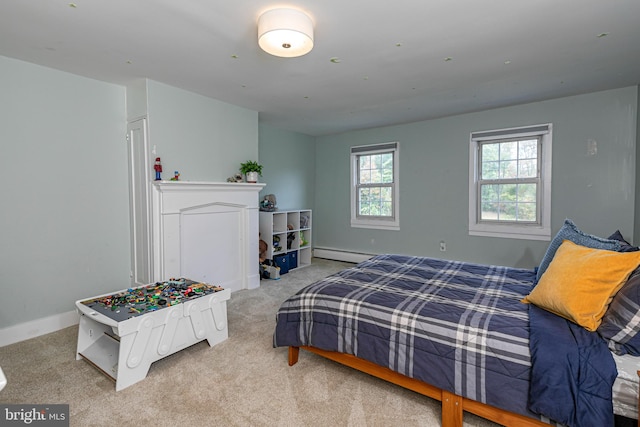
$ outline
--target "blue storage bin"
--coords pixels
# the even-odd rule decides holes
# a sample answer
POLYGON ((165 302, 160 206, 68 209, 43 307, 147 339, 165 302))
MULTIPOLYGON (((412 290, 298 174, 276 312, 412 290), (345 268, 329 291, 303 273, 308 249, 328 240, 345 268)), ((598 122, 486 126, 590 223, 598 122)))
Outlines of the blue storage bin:
POLYGON ((287 254, 289 259, 288 258, 289 265, 289 269, 293 269, 298 267, 298 252, 296 251, 292 252, 290 252, 287 254))
POLYGON ((289 258, 288 254, 280 254, 282 255, 278 255, 274 256, 274 261, 276 265, 276 266, 280 267, 280 275, 282 275, 288 273, 289 269, 289 258))

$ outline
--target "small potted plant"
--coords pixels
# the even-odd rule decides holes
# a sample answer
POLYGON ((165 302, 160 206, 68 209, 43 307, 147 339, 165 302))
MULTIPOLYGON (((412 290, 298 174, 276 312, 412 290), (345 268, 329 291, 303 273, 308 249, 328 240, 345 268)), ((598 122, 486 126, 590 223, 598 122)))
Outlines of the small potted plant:
POLYGON ((240 172, 246 176, 246 181, 250 183, 256 183, 258 180, 258 176, 261 176, 262 169, 262 165, 259 164, 255 161, 247 161, 240 164, 240 172))

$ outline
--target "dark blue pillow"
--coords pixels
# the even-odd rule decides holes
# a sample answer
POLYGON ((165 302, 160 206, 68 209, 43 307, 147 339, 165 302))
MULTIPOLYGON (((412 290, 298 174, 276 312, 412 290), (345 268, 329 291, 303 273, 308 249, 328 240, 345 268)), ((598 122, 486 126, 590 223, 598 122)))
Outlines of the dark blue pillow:
POLYGON ((628 242, 626 241, 619 230, 616 230, 612 235, 608 237, 608 239, 620 241, 621 245, 619 252, 632 252, 640 250, 640 248, 633 246, 628 242))
POLYGON ((585 233, 579 229, 570 219, 565 219, 564 224, 552 240, 543 258, 537 271, 536 283, 545 271, 552 260, 557 250, 564 240, 569 240, 579 245, 591 248, 615 251, 619 251, 621 247, 621 243, 619 240, 603 238, 585 233))
POLYGON ((636 269, 621 289, 614 297, 608 309, 603 317, 602 322, 597 331, 604 339, 608 341, 608 346, 610 350, 619 355, 628 354, 640 357, 640 269, 636 269))

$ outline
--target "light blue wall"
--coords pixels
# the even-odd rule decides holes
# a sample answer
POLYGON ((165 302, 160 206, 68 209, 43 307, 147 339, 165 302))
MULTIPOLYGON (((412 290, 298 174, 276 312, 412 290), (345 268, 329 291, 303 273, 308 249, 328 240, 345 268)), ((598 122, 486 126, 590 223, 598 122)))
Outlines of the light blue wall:
POLYGON ((128 285, 130 268, 127 149, 126 140, 125 91, 123 87, 88 79, 0 56, 0 169, 4 177, 0 192, 0 289, 1 295, 0 328, 73 310, 75 300, 95 295, 128 285))
POLYGON ((258 160, 258 113, 253 111, 153 81, 147 80, 149 135, 150 144, 156 147, 157 156, 161 157, 163 166, 163 179, 170 179, 176 170, 180 172, 180 179, 188 181, 210 181, 223 182, 238 171, 240 165, 244 160, 258 160))
POLYGON ((314 222, 314 246, 368 253, 400 253, 441 257, 477 262, 530 268, 538 264, 549 242, 468 236, 469 132, 553 122, 552 233, 556 232, 566 217, 572 218, 585 232, 606 236, 618 229, 630 240, 634 233, 636 126, 638 102, 638 87, 625 88, 409 124, 353 132, 317 138, 314 222), (400 231, 386 231, 351 228, 349 204, 349 148, 353 146, 398 140, 400 144, 400 231), (587 142, 594 139, 598 146, 597 156, 587 156, 587 142), (447 252, 438 252, 441 239, 447 242, 447 252))
POLYGON ((276 194, 278 208, 284 209, 313 209, 315 186, 315 138, 307 135, 277 129, 269 126, 261 125, 259 129, 259 160, 263 167, 263 175, 260 181, 267 184, 261 193, 261 198, 267 194, 276 194))

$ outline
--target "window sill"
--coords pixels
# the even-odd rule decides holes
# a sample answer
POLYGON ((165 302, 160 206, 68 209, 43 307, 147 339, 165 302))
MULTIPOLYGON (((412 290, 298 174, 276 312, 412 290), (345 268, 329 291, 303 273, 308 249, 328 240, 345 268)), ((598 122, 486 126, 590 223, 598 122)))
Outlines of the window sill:
POLYGON ((361 220, 357 221, 351 221, 351 227, 356 228, 362 228, 375 229, 388 230, 399 231, 400 227, 398 223, 393 221, 366 221, 361 220))
POLYGON ((542 227, 537 227, 497 226, 477 225, 474 227, 469 227, 469 235, 473 236, 492 237, 506 238, 532 240, 551 241, 551 232, 550 228, 542 227))

